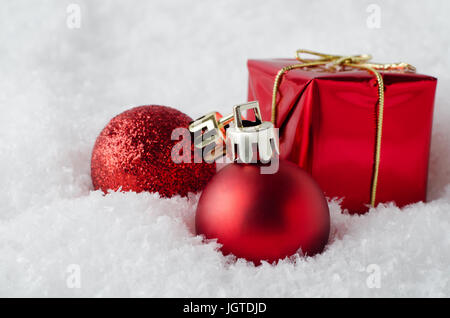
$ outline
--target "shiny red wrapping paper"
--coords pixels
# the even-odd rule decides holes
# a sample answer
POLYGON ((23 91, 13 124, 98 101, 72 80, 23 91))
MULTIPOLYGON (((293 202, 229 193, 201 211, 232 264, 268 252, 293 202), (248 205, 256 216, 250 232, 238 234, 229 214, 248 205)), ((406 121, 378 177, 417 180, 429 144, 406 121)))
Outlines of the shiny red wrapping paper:
MULTIPOLYGON (((369 206, 374 163, 378 100, 376 80, 373 74, 364 71, 348 69, 344 71, 334 72, 319 67, 306 69, 294 69, 284 75, 278 91, 276 127, 280 128, 280 154, 282 158, 292 161, 312 174, 328 197, 344 198, 341 205, 352 213, 365 213, 369 206)), ((393 201, 400 206, 415 202, 426 200, 428 166, 435 90, 437 82, 436 78, 414 73, 380 72, 383 76, 385 88, 385 99, 380 161, 376 203, 393 201)), ((270 60, 248 60, 249 78, 248 100, 259 100, 263 120, 270 120, 274 79, 278 71, 285 66, 299 63, 293 59, 274 59, 270 60)))

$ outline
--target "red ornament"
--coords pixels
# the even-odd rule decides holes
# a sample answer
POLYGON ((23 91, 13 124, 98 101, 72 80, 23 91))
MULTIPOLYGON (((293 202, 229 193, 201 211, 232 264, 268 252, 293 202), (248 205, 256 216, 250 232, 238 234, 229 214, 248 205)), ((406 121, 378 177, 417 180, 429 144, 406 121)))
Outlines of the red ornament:
POLYGON ((196 229, 198 234, 204 234, 206 238, 217 238, 222 247, 222 253, 227 254, 231 253, 237 256, 258 263, 263 260, 271 262, 294 255, 300 247, 305 255, 311 256, 322 251, 328 240, 330 225, 330 219, 328 206, 324 196, 316 182, 302 169, 287 161, 280 161, 279 170, 274 174, 260 174, 260 165, 250 164, 230 164, 218 172, 213 178, 203 192, 198 205, 196 217, 196 229))
POLYGON ((174 195, 186 196, 190 192, 197 192, 203 189, 206 184, 215 173, 215 164, 195 163, 191 152, 192 163, 176 163, 172 161, 171 154, 173 146, 180 141, 171 139, 172 131, 179 127, 187 128, 192 119, 174 108, 152 105, 136 107, 124 112, 113 118, 98 136, 93 151, 91 161, 91 173, 94 189, 102 189, 105 193, 108 189, 117 190, 121 187, 122 191, 131 191, 140 192, 144 191, 157 192, 164 197, 170 197, 174 195))
MULTIPOLYGON (((197 209, 195 222, 197 234, 203 234, 208 239, 218 239, 224 254, 233 254, 259 264, 263 259, 271 263, 294 254, 301 248, 304 255, 311 256, 322 251, 328 241, 330 226, 330 216, 327 202, 320 188, 308 173, 294 164, 283 160, 279 161, 278 168, 269 173, 263 171, 261 163, 249 164, 252 156, 248 151, 249 140, 258 141, 258 151, 252 153, 260 158, 270 158, 274 152, 263 146, 276 142, 273 133, 273 125, 268 122, 262 122, 257 102, 235 106, 235 126, 227 130, 227 141, 233 151, 232 160, 237 157, 245 163, 233 163, 220 170, 207 185, 200 198, 197 209), (242 121, 240 114, 244 109, 255 109, 256 122, 242 121)), ((279 148, 275 145, 275 157, 279 148)), ((210 125, 211 128, 219 125, 210 125)))

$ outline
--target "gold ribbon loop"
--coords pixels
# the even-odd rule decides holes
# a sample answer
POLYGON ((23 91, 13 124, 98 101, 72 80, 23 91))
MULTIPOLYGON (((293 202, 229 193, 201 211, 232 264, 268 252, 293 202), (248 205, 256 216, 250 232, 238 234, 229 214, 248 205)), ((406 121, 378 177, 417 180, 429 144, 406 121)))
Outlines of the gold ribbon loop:
POLYGON ((316 62, 320 61, 328 63, 332 62, 333 64, 337 64, 341 65, 345 63, 361 63, 369 61, 372 57, 366 54, 350 56, 343 56, 327 54, 312 51, 303 49, 296 50, 296 58, 299 62, 304 63, 316 62), (309 59, 301 58, 300 54, 306 54, 314 56, 319 57, 319 59, 309 59))
POLYGON ((279 88, 283 75, 289 71, 294 69, 308 67, 315 67, 322 65, 347 66, 356 69, 364 70, 374 75, 377 81, 378 103, 378 111, 376 133, 376 140, 374 158, 374 163, 371 186, 370 204, 374 207, 376 200, 376 194, 380 162, 384 105, 384 85, 382 76, 378 71, 388 71, 415 72, 417 68, 407 63, 388 63, 384 64, 378 63, 369 63, 372 57, 367 54, 348 56, 344 56, 321 53, 303 49, 296 50, 296 58, 300 63, 287 66, 281 69, 277 74, 274 81, 272 100, 272 113, 271 120, 276 127, 277 103, 277 97, 279 88), (302 58, 300 54, 306 54, 314 56, 316 58, 302 58))

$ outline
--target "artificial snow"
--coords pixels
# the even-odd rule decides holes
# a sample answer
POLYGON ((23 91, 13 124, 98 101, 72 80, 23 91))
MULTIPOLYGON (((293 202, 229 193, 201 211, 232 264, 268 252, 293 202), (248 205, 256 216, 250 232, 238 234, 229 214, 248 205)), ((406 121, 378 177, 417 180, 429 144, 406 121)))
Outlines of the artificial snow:
POLYGON ((226 297, 381 296, 450 296, 450 109, 450 23, 447 16, 450 6, 449 1, 376 1, 380 12, 379 28, 368 22, 370 1, 173 1, 76 1, 82 11, 80 28, 66 21, 74 9, 69 1, 24 1, 10 0, 0 3, 0 296, 38 296, 87 297, 132 296, 226 297), (160 199, 156 193, 114 193, 104 196, 98 191, 93 191, 90 179, 90 155, 96 137, 111 117, 131 107, 146 104, 172 105, 194 118, 213 110, 228 114, 232 106, 246 100, 247 79, 246 60, 252 58, 291 57, 298 47, 339 54, 372 53, 378 62, 406 61, 418 67, 419 72, 439 77, 430 164, 429 202, 414 204, 400 209, 392 204, 381 205, 362 216, 343 214, 338 201, 330 199, 332 229, 330 241, 323 253, 311 258, 295 256, 276 265, 266 264, 256 267, 245 261, 222 256, 215 241, 205 242, 194 233, 194 213, 199 194, 184 198, 160 199))

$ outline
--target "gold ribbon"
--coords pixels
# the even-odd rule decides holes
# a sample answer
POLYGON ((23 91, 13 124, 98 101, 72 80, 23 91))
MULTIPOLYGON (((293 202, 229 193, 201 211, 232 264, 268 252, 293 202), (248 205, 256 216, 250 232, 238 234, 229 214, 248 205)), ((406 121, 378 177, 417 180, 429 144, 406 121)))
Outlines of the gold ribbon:
POLYGON ((373 207, 375 205, 379 171, 383 123, 384 101, 384 85, 382 76, 378 71, 391 71, 412 72, 416 71, 415 67, 406 63, 389 63, 385 64, 375 63, 369 63, 372 57, 368 54, 349 56, 345 56, 326 54, 311 51, 302 49, 296 50, 296 58, 300 63, 287 66, 281 69, 276 75, 273 88, 272 103, 272 112, 271 121, 276 127, 277 105, 276 99, 283 75, 291 70, 306 67, 315 67, 324 65, 332 69, 339 70, 340 67, 348 67, 367 71, 375 76, 377 82, 378 92, 378 110, 376 134, 376 141, 374 159, 374 164, 371 187, 371 194, 370 203, 373 207), (312 55, 317 58, 307 59, 300 56, 301 53, 312 55))

